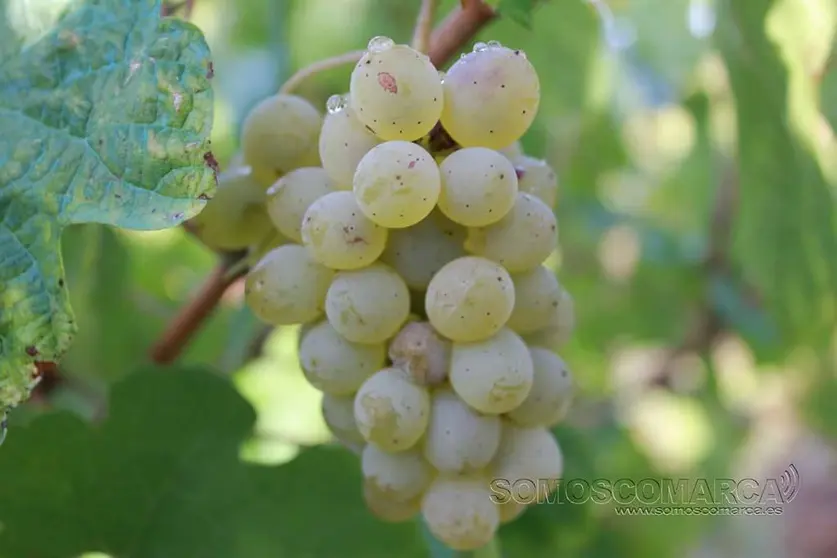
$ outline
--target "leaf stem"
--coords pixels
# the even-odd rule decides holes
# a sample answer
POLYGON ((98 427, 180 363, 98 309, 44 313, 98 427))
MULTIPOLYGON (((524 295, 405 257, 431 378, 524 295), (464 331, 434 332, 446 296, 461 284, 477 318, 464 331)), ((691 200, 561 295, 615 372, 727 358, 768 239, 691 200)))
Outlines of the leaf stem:
POLYGON ((291 76, 281 87, 279 91, 280 94, 290 94, 309 78, 325 71, 344 65, 357 63, 366 51, 364 50, 357 50, 348 52, 329 58, 321 60, 301 69, 291 76))
POLYGON ((430 47, 433 21, 438 3, 438 0, 422 0, 414 31, 412 42, 413 48, 426 55, 430 47))

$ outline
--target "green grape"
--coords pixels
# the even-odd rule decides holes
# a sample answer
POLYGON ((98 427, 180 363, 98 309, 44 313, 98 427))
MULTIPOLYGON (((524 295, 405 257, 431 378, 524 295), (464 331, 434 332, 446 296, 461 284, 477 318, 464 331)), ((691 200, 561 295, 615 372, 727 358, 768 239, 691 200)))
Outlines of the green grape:
POLYGON ((466 229, 446 218, 437 208, 427 218, 408 228, 390 230, 387 245, 381 257, 381 261, 393 267, 402 277, 411 289, 422 290, 426 289, 435 273, 447 263, 466 254, 463 246, 467 233, 466 229))
POLYGON ((558 181, 556 173, 546 161, 526 156, 519 156, 512 159, 518 178, 518 186, 520 191, 534 195, 551 208, 556 207, 558 195, 558 181))
POLYGON ((295 243, 283 235, 278 231, 274 229, 270 229, 265 236, 262 237, 260 241, 250 245, 248 253, 245 260, 249 267, 253 267, 271 251, 281 246, 295 243))
POLYGON ((517 424, 521 426, 532 427, 540 426, 551 427, 559 423, 565 416, 570 406, 574 393, 574 384, 572 376, 567 369, 565 362, 557 355, 547 349, 531 347, 530 352, 534 368, 533 384, 530 393, 520 406, 508 413, 508 417, 517 424))
POLYGON ((361 469, 365 481, 372 484, 380 491, 391 494, 394 498, 400 501, 408 501, 420 497, 432 480, 433 473, 432 469, 419 450, 414 448, 394 453, 385 451, 372 443, 368 443, 364 448, 361 458, 361 469))
POLYGON ((439 198, 439 209, 452 221, 470 227, 481 227, 496 223, 513 208, 518 190, 518 182, 514 167, 509 160, 496 151, 480 147, 462 148, 448 156, 441 165, 442 188, 439 198))
POLYGON ((365 154, 358 165, 353 180, 353 191, 360 208, 370 220, 384 227, 391 228, 404 228, 414 225, 422 220, 434 209, 441 189, 439 169, 431 155, 421 147, 413 143, 404 141, 389 141, 378 145, 365 154))
POLYGON ((462 147, 480 146, 495 149, 501 149, 516 141, 528 130, 538 110, 540 95, 539 79, 535 70, 522 51, 499 46, 487 46, 468 53, 451 66, 444 79, 444 106, 440 121, 448 133, 462 147))
POLYGON ((537 502, 536 495, 531 493, 531 483, 525 494, 517 493, 513 487, 520 479, 537 483, 538 497, 542 498, 557 488, 558 481, 563 473, 563 456, 558 443, 548 429, 541 427, 528 428, 515 425, 508 421, 503 421, 501 440, 496 456, 491 465, 491 478, 501 479, 512 487, 512 501, 525 504, 537 502))
POLYGON ((247 164, 251 166, 256 180, 266 189, 284 174, 297 168, 309 166, 319 166, 318 140, 322 119, 320 112, 306 99, 294 95, 278 94, 264 99, 253 107, 243 122, 241 134, 242 151, 247 164))
POLYGON ((500 520, 497 507, 492 501, 487 481, 480 477, 442 475, 434 480, 426 492, 422 501, 422 515, 431 533, 447 546, 457 551, 472 551, 486 546, 494 536, 499 526, 500 520))
POLYGON ((511 275, 515 292, 515 306, 507 325, 519 334, 532 333, 549 325, 553 317, 555 309, 559 306, 563 291, 553 271, 542 265, 540 265, 529 271, 511 275))
POLYGON ((507 413, 520 405, 527 397, 532 387, 534 374, 532 357, 527 347, 521 338, 510 329, 504 328, 491 338, 471 343, 454 343, 451 352, 451 366, 449 372, 450 383, 456 393, 466 404, 480 412, 487 414, 498 414, 507 413))
POLYGON ((303 167, 294 170, 285 175, 267 190, 266 201, 267 212, 274 226, 285 236, 295 242, 302 242, 301 227, 303 216, 312 203, 326 194, 336 190, 323 169, 319 167, 303 167))
POLYGON ((324 120, 319 139, 319 153, 323 168, 335 185, 335 189, 351 190, 356 167, 366 153, 382 141, 363 125, 349 107, 345 106, 333 111, 329 111, 324 120))
POLYGON ((512 522, 525 512, 527 508, 526 505, 510 500, 501 504, 497 504, 497 508, 500 516, 500 525, 512 522))
POLYGON ((385 368, 366 380, 355 396, 354 409, 355 419, 359 430, 367 442, 374 443, 382 449, 391 452, 404 451, 414 446, 425 432, 429 418, 430 397, 427 389, 412 383, 404 371, 397 368, 385 368))
POLYGON ((391 523, 399 523, 408 521, 415 517, 421 510, 421 497, 417 497, 407 501, 400 500, 388 492, 380 489, 374 484, 364 480, 363 485, 363 495, 364 501, 368 509, 380 520, 391 523))
POLYGON ((366 442, 357 427, 354 416, 354 394, 347 396, 339 396, 324 392, 321 404, 322 416, 327 426, 338 441, 350 448, 362 447, 366 442))
POLYGON ((520 141, 518 140, 502 148, 498 149, 499 152, 511 161, 519 157, 524 156, 524 152, 520 141))
POLYGON ((565 345, 574 331, 575 323, 574 303, 572 297, 566 290, 562 289, 560 295, 558 306, 552 310, 548 326, 524 336, 524 340, 531 346, 541 347, 549 350, 556 351, 565 345))
POLYGON ((335 191, 322 196, 309 206, 303 217, 301 231, 303 242, 317 261, 333 269, 346 270, 362 268, 369 265, 378 259, 386 245, 388 230, 376 224, 365 217, 351 192, 345 191, 335 191))
POLYGON ((446 381, 450 357, 450 342, 440 337, 434 330, 431 325, 418 319, 412 319, 404 326, 390 343, 388 351, 388 355, 393 365, 406 371, 417 384, 428 386, 437 386, 442 384, 446 381))
POLYGON ((488 338, 496 333, 505 325, 513 310, 515 299, 513 283, 507 271, 501 266, 487 259, 473 256, 465 256, 449 262, 434 275, 427 289, 425 299, 425 308, 430 324, 442 335, 456 342, 468 342, 488 338))
POLYGON ((500 263, 511 273, 517 273, 533 269, 542 263, 557 248, 557 222, 552 210, 538 198, 530 194, 520 192, 511 211, 498 222, 486 227, 469 229, 465 245, 465 249, 471 253, 500 263))
POLYGON ((424 439, 424 456, 438 470, 444 472, 458 472, 479 470, 488 465, 494 456, 499 445, 501 430, 500 417, 478 413, 465 404, 453 391, 441 389, 433 393, 431 401, 430 421, 424 439))
POLYGON ((414 141, 429 133, 439 119, 442 109, 443 94, 441 81, 438 72, 427 56, 405 45, 395 45, 389 38, 377 37, 370 41, 368 51, 357 64, 351 75, 349 103, 360 121, 382 139, 414 141))
POLYGON ((355 393, 366 379, 385 365, 386 357, 386 344, 357 344, 346 340, 325 320, 309 330, 303 338, 299 348, 299 362, 306 378, 317 390, 336 395, 346 395, 355 393))
POLYGON ((245 300, 255 315, 265 322, 272 325, 289 325, 310 322, 321 316, 327 291, 334 275, 333 271, 314 261, 304 247, 292 243, 272 250, 250 270, 245 281, 245 300))
POLYGON ((341 336, 350 341, 357 343, 381 343, 395 336, 408 317, 410 308, 409 291, 403 281, 394 270, 382 263, 376 263, 362 269, 341 272, 336 275, 327 292, 325 306, 326 314, 330 323, 341 336))
POLYGON ((248 168, 237 167, 220 174, 216 191, 214 197, 208 201, 201 212, 190 221, 194 231, 204 244, 213 249, 229 251, 243 250, 267 236, 272 226, 264 207, 265 191, 254 179, 248 168))

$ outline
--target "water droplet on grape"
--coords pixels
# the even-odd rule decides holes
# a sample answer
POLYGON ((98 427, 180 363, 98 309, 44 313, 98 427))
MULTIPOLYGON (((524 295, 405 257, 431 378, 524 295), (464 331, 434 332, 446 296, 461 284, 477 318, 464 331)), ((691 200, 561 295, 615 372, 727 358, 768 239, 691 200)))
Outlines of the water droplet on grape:
POLYGON ((367 46, 367 50, 372 53, 378 53, 383 52, 390 49, 394 46, 394 42, 391 38, 384 36, 376 36, 370 40, 367 46))
POLYGON ((331 114, 336 113, 344 109, 347 105, 347 98, 343 95, 336 94, 329 97, 326 104, 327 111, 331 114))
POLYGON ((502 47, 502 45, 499 41, 495 40, 490 40, 492 41, 488 41, 487 46, 490 48, 498 48, 502 47))
POLYGON ((443 71, 438 71, 439 78, 441 83, 444 83, 445 77, 446 77, 446 73, 443 71))
POLYGON ((480 52, 488 49, 489 47, 488 43, 482 42, 478 42, 474 44, 473 48, 473 52, 480 52))

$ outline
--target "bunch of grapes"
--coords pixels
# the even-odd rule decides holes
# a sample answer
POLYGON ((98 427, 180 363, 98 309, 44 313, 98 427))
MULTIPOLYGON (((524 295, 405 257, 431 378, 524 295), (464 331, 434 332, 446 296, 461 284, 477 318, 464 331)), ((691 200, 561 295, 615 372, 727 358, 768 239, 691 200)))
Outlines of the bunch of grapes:
POLYGON ((334 436, 361 456, 364 498, 371 512, 386 521, 406 521, 420 513, 435 536, 455 550, 476 549, 488 543, 501 523, 513 520, 526 509, 522 498, 505 499, 493 488, 499 478, 512 487, 520 479, 549 492, 562 472, 562 453, 549 429, 563 419, 574 391, 572 376, 557 352, 574 328, 573 300, 543 263, 557 247, 557 225, 553 210, 558 188, 556 175, 546 162, 522 154, 518 141, 533 122, 539 103, 539 77, 523 52, 494 43, 478 44, 441 75, 424 53, 376 36, 352 72, 348 94, 331 97, 324 117, 306 100, 286 93, 270 97, 255 107, 244 122, 242 136, 243 164, 222 176, 217 195, 198 218, 198 230, 209 244, 228 250, 250 247, 256 261, 246 279, 246 301, 258 318, 274 326, 300 324, 299 362, 309 383, 323 392, 322 413, 334 436))

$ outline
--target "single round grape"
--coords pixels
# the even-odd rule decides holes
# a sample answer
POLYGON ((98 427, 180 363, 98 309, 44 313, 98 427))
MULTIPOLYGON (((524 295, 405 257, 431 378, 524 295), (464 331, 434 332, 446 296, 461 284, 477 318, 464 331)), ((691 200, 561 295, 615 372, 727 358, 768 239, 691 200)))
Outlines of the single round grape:
POLYGON ((512 487, 512 500, 522 504, 534 503, 556 489, 563 470, 563 456, 557 441, 548 429, 541 427, 529 428, 517 426, 510 422, 504 420, 501 441, 495 458, 491 466, 491 476, 495 479, 502 479, 512 487), (515 492, 514 486, 521 480, 527 481, 526 494, 515 492), (537 483, 537 494, 531 494, 531 482, 537 483))
POLYGON ((558 195, 558 181, 556 173, 546 161, 526 156, 518 156, 512 160, 518 179, 518 187, 520 191, 531 194, 537 197, 549 207, 554 208, 557 203, 558 195))
POLYGON ((411 378, 420 385, 431 386, 436 386, 446 382, 450 356, 450 342, 440 337, 429 323, 418 320, 409 321, 390 343, 388 354, 394 366, 401 368, 410 374, 411 378))
POLYGON ((247 164, 251 166, 256 180, 266 189, 284 174, 299 167, 319 166, 318 141, 322 120, 320 112, 306 99, 295 95, 279 94, 265 98, 253 107, 243 122, 241 134, 242 151, 247 164))
POLYGON ((529 271, 511 275, 515 292, 515 306, 507 325, 517 333, 522 334, 532 333, 549 325, 556 309, 560 304, 563 291, 553 271, 542 264, 529 271))
POLYGON ((508 413, 523 403, 532 388, 534 372, 532 358, 527 347, 520 337, 509 329, 504 328, 491 338, 471 343, 454 343, 451 354, 450 383, 456 393, 466 404, 480 412, 487 414, 497 414, 508 413))
POLYGON ((558 306, 552 310, 549 324, 544 328, 523 336, 528 345, 545 348, 549 350, 556 351, 564 346, 571 336, 575 327, 574 303, 572 297, 566 290, 562 288, 558 306))
POLYGON ((245 280, 245 300, 255 315, 265 322, 272 325, 289 325, 310 322, 321 316, 327 291, 334 275, 333 271, 314 261, 304 247, 292 243, 277 248, 270 252, 251 269, 245 280))
POLYGON ((318 198, 308 209, 303 216, 301 234, 305 246, 309 249, 316 260, 330 268, 342 270, 358 269, 369 265, 379 258, 386 245, 388 230, 369 220, 360 209, 352 193, 347 191, 335 191, 318 198))
POLYGON ((363 493, 364 501, 369 511, 379 519, 386 522, 395 523, 406 522, 416 516, 421 510, 421 496, 405 501, 396 498, 390 493, 381 490, 372 483, 365 481, 363 483, 363 493))
POLYGON ((327 291, 325 309, 329 321, 336 331, 347 340, 357 343, 381 343, 395 336, 408 317, 410 310, 409 290, 397 273, 385 264, 376 263, 362 269, 341 272, 336 275, 327 291))
POLYGON ((421 147, 413 143, 404 141, 390 141, 378 145, 369 151, 358 164, 353 182, 353 191, 360 208, 368 218, 379 225, 389 228, 404 228, 414 225, 424 219, 434 208, 439 197, 440 187, 439 169, 431 155, 421 147))
POLYGON ((404 451, 414 446, 426 431, 429 418, 430 398, 427 389, 411 382, 405 372, 396 368, 385 368, 367 379, 356 394, 354 404, 354 415, 359 430, 366 441, 374 443, 384 450, 391 452, 404 451))
POLYGON ((450 261, 465 255, 464 244, 467 232, 465 228, 447 219, 437 208, 429 214, 426 219, 408 228, 390 230, 387 245, 380 259, 394 268, 402 277, 411 289, 422 290, 426 289, 435 273, 450 261))
POLYGON ((393 45, 389 48, 371 50, 364 55, 353 70, 350 81, 350 105, 360 121, 382 139, 414 141, 429 133, 439 119, 442 111, 443 97, 442 85, 438 72, 427 56, 405 45, 393 45))
POLYGON ((539 80, 535 70, 522 51, 496 46, 467 53, 449 68, 444 79, 444 106, 440 121, 445 129, 458 144, 464 147, 480 146, 495 149, 503 148, 517 140, 528 130, 537 112, 540 98, 539 80))
POLYGON ((350 447, 366 444, 366 441, 358 429, 354 416, 354 394, 347 396, 339 396, 324 392, 321 404, 322 416, 327 426, 338 441, 350 447))
POLYGON ((501 424, 498 416, 480 414, 469 407, 452 391, 442 388, 433 394, 431 400, 430 420, 424 440, 424 456, 437 470, 449 473, 479 470, 488 465, 494 456, 499 445, 501 432, 501 424))
POLYGON ((345 339, 326 321, 318 324, 307 332, 300 345, 299 352, 300 365, 306 378, 312 386, 323 392, 339 395, 347 395, 355 393, 366 379, 385 365, 386 357, 386 344, 356 344, 345 339))
POLYGON ((534 427, 538 426, 551 427, 559 423, 566 415, 573 399, 575 388, 572 376, 567 368, 566 363, 556 354, 546 349, 535 347, 529 347, 534 367, 533 385, 527 398, 515 409, 509 412, 507 416, 517 424, 521 426, 534 427))
POLYGON ((509 160, 496 151, 480 147, 472 147, 458 150, 446 158, 441 167, 442 187, 438 202, 440 210, 452 221, 470 227, 483 227, 497 222, 511 210, 515 202, 518 189, 518 182, 514 167, 509 160))
POLYGON ((515 158, 525 155, 520 141, 518 140, 506 146, 497 150, 512 162, 515 158))
POLYGON ((361 458, 361 467, 363 476, 366 482, 373 484, 380 491, 391 495, 396 499, 400 501, 412 500, 420 496, 431 482, 433 474, 432 469, 425 459, 420 451, 415 448, 395 453, 385 451, 371 442, 364 448, 361 458))
POLYGON ((497 507, 490 498, 491 494, 487 484, 483 479, 458 476, 440 476, 430 485, 422 501, 422 516, 433 535, 446 545, 457 551, 468 551, 480 548, 488 544, 499 526, 499 513, 497 507))
POLYGON ((325 116, 319 139, 319 154, 323 167, 337 189, 350 190, 358 164, 366 153, 382 141, 363 124, 359 121, 353 110, 347 106, 325 116))
POLYGON ((484 258, 465 256, 449 262, 434 275, 428 287, 425 298, 425 308, 430 323, 440 334, 454 341, 463 342, 475 341, 487 338, 495 334, 505 325, 513 310, 515 299, 513 284, 508 272, 501 266, 484 258))
POLYGON ((231 251, 244 249, 268 236, 272 226, 264 207, 265 196, 264 189, 255 180, 247 167, 237 167, 219 175, 217 187, 213 198, 207 202, 201 212, 189 221, 195 233, 205 245, 213 249, 231 251))
POLYGON ((465 245, 466 250, 473 254, 498 262, 512 274, 533 269, 542 263, 557 246, 557 221, 551 209, 535 196, 522 192, 517 194, 517 198, 511 211, 496 223, 485 227, 469 229, 465 245))
POLYGON ((301 228, 303 216, 312 203, 326 194, 336 190, 324 170, 319 167, 303 167, 294 170, 285 175, 267 190, 267 211, 273 224, 282 234, 296 242, 302 243, 301 228))

